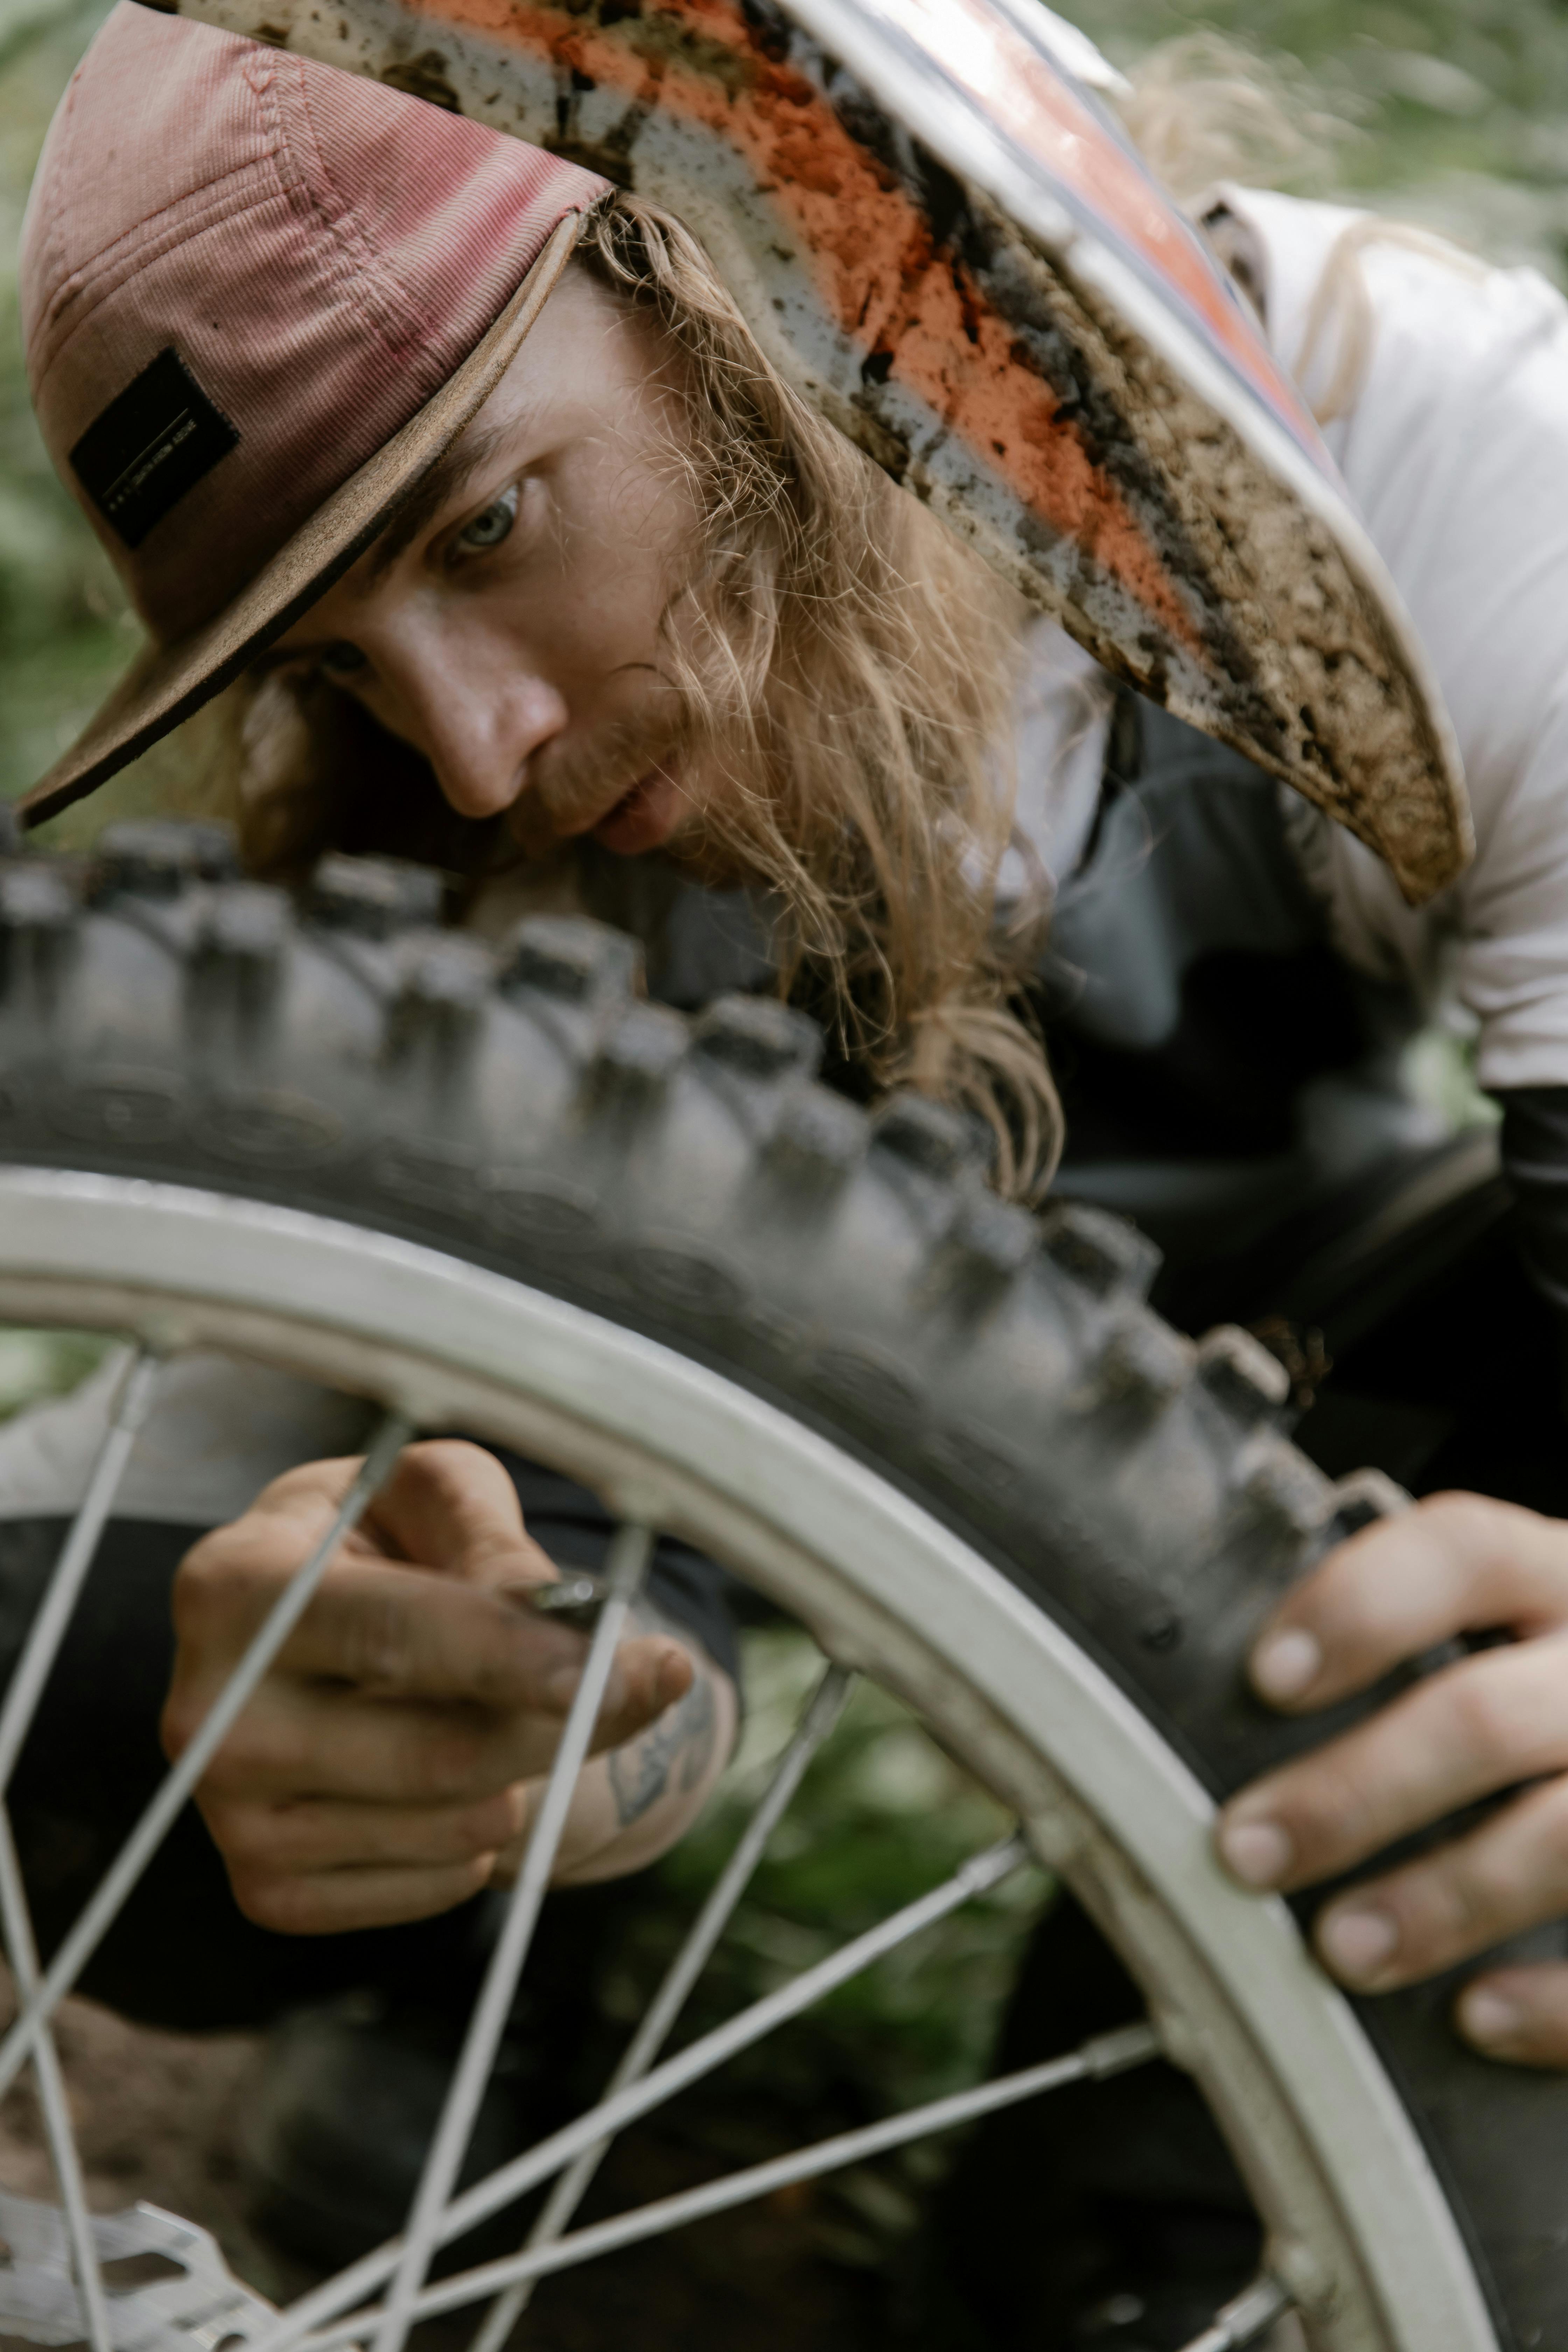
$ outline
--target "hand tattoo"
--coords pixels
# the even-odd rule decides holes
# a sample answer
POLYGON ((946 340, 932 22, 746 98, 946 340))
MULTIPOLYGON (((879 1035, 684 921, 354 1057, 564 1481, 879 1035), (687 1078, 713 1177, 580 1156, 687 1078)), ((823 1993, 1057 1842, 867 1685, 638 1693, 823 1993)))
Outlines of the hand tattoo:
POLYGON ((717 1710, 710 1679, 700 1664, 689 1691, 638 1739, 610 1753, 607 1769, 621 1828, 628 1827, 666 1794, 675 1772, 677 1790, 684 1794, 699 1785, 711 1760, 717 1731, 717 1710))

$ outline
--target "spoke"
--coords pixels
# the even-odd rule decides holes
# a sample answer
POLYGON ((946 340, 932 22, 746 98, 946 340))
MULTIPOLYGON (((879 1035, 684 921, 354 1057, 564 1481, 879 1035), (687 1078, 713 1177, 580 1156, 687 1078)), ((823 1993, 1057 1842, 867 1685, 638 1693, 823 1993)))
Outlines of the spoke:
MULTIPOLYGON (((127 1349, 123 1371, 102 1444, 0 1707, 0 1791, 7 1785, 90 1566, 154 1391, 161 1360, 145 1349, 127 1349)), ((41 2116, 59 2196, 85 2329, 93 2352, 110 2352, 110 2336, 100 2266, 66 2091, 53 2036, 45 2026, 34 2043, 33 2061, 41 2116)), ((6 1812, 0 1798, 0 1922, 19 2003, 24 2010, 36 1996, 40 1977, 36 1937, 6 1812)))
MULTIPOLYGON (((53 2037, 47 2026, 40 2031, 33 2050, 33 2063, 45 2132, 58 2190, 81 2310, 92 2352, 110 2352, 110 2326, 99 2260, 66 2091, 53 2037)), ((38 1978, 38 1952, 5 1803, 0 1802, 0 1913, 7 1955, 20 2003, 26 2003, 36 1992, 38 1978)))
POLYGON ((380 2321, 375 2352, 402 2352, 414 2304, 440 2241, 439 2232, 510 2009, 596 1724, 626 1614, 646 1574, 655 1536, 647 1526, 626 1521, 616 1530, 608 1559, 609 1597, 599 1619, 527 1845, 521 1870, 414 2199, 402 2252, 380 2321))
POLYGON ((6 1787, 102 1532, 132 1449, 153 1398, 161 1360, 145 1350, 128 1351, 126 1368, 109 1427, 50 1580, 0 1706, 0 1791, 6 1787))
MULTIPOLYGON (((455 2200, 441 2217, 437 2242, 449 2242, 563 2168, 588 2147, 616 2133, 754 2042, 914 1936, 998 1884, 1030 1857, 1025 1839, 1016 1835, 973 1857, 952 1877, 665 2062, 662 2065, 478 2182, 455 2200)), ((394 2240, 362 2258, 290 2305, 254 2352, 282 2352, 392 2275, 401 2257, 401 2242, 394 2240)))
POLYGON ((1264 2275, 1217 2313, 1211 2326, 1184 2347, 1183 2352, 1241 2352, 1252 2346, 1292 2307, 1293 2298, 1275 2280, 1264 2275))
MULTIPOLYGON (((427 2319, 489 2294, 509 2281, 530 2280, 581 2263, 795 2184, 872 2158, 919 2137, 928 2137, 1077 2081, 1107 2077, 1160 2056, 1162 2046, 1153 2026, 1142 2022, 1094 2039, 1064 2056, 936 2101, 607 2220, 554 2242, 463 2273, 424 2291, 413 2315, 427 2319)), ((308 2337, 300 2352, 331 2352, 368 2336, 380 2315, 372 2308, 308 2337)))
MULTIPOLYGON (((641 2079, 661 2048, 755 1870, 773 1830, 787 1809, 810 1760, 838 1721, 855 1676, 849 1670, 830 1664, 822 1675, 754 1812, 609 2081, 607 2096, 641 2079)), ((611 2142, 606 2137, 587 2148, 556 2182, 526 2242, 526 2251, 554 2242, 563 2231, 589 2186, 611 2142)), ((500 2297, 475 2336, 469 2352, 500 2352, 531 2297, 531 2279, 525 2277, 500 2297)))
POLYGON ((195 1738, 165 1778, 53 1961, 44 1979, 0 2045, 0 2096, 10 2086, 32 2048, 38 2028, 53 2012, 107 1931, 146 1864, 311 1599, 332 1556, 383 1482, 413 1427, 398 1413, 385 1416, 331 1526, 314 1552, 291 1579, 247 1649, 195 1738))

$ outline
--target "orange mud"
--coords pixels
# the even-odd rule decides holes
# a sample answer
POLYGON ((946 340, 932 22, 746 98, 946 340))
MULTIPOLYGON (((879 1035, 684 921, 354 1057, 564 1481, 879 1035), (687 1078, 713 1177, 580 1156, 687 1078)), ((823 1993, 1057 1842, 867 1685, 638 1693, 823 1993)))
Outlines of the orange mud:
POLYGON ((970 0, 947 0, 943 9, 912 0, 913 13, 925 20, 929 42, 954 79, 971 91, 1019 145, 1037 158, 1058 182, 1089 194, 1096 205, 1194 309, 1238 369, 1300 436, 1315 447, 1319 430, 1291 382, 1279 371, 1241 310, 1206 264, 1195 240, 1152 184, 1142 166, 1012 26, 970 0), (960 12, 973 27, 966 37, 954 19, 960 12))
POLYGON ((933 245, 928 223, 894 178, 858 144, 809 81, 759 52, 740 13, 725 0, 684 0, 680 7, 622 20, 611 30, 529 0, 427 0, 423 13, 543 56, 639 105, 699 123, 743 155, 812 271, 826 311, 867 354, 886 354, 891 377, 923 401, 943 425, 1029 509, 1118 582, 1173 639, 1198 651, 1202 639, 1164 562, 1104 470, 1092 462, 1073 423, 1058 415, 1058 399, 1017 352, 1012 327, 991 310, 969 272, 933 245))

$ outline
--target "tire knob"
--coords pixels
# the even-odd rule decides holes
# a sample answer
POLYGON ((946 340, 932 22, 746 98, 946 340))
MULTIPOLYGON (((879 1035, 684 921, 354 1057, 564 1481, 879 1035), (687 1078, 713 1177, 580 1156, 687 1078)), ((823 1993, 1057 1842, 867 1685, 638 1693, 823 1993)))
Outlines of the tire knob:
POLYGON ((677 1013, 651 1003, 634 1003, 601 1040, 590 1071, 589 1088, 594 1107, 620 1112, 640 1112, 660 1098, 689 1050, 689 1034, 687 1025, 677 1013))
POLYGON ((241 872, 235 834, 228 824, 163 819, 122 821, 106 828, 96 845, 94 896, 102 898, 121 893, 152 899, 173 899, 195 881, 222 882, 236 878, 241 872))
POLYGON ((696 1050, 705 1058, 748 1080, 776 1082, 789 1076, 812 1077, 821 1057, 821 1035, 814 1022, 778 1001, 736 993, 721 998, 702 1015, 696 1031, 696 1050))
POLYGON ((309 913, 321 924, 379 941, 413 924, 438 924, 444 896, 443 877, 435 870, 401 860, 350 856, 334 853, 321 859, 311 877, 308 896, 309 913))
POLYGON ((268 886, 243 881, 221 884, 210 893, 195 946, 190 970, 194 991, 191 1006, 198 1021, 221 1026, 226 1018, 244 1024, 260 1016, 269 1001, 292 925, 292 908, 287 892, 268 886))
POLYGON ((1061 1203, 1049 1210, 1043 1220, 1042 1239, 1047 1253, 1065 1273, 1102 1298, 1117 1292, 1145 1297, 1162 1261, 1157 1246, 1127 1220, 1084 1203, 1061 1203))
POLYGON ((0 989, 9 995, 21 989, 23 1008, 35 1015, 47 1000, 79 914, 79 899, 68 876, 54 864, 24 860, 0 866, 0 989))
POLYGON ((426 1040, 449 1052, 474 1033, 489 998, 495 971, 490 954, 478 942, 451 932, 422 930, 407 936, 398 943, 398 986, 389 1023, 389 1040, 395 1051, 405 1051, 426 1040))
POLYGON ((967 1307, 989 1306, 1033 1257, 1038 1244, 1035 1220, 1024 1210, 1011 1205, 984 1192, 963 1202, 937 1254, 938 1286, 954 1291, 967 1307))
POLYGON ((1235 1326, 1221 1326, 1208 1333, 1198 1344, 1199 1380, 1211 1396, 1243 1427, 1256 1426, 1274 1420, 1286 1403, 1289 1391, 1289 1377, 1283 1364, 1248 1333, 1235 1326))
POLYGON ((869 1126, 864 1112, 847 1099, 818 1089, 786 1099, 764 1150, 764 1165, 792 1206, 818 1213, 826 1198, 842 1185, 865 1157, 869 1126))
POLYGON ((640 953, 631 939, 587 918, 551 916, 527 917, 513 932, 501 985, 510 993, 523 990, 595 1012, 607 1012, 615 1002, 635 992, 640 971, 640 953))
POLYGON ((1134 1408, 1151 1414, 1163 1409, 1184 1389, 1193 1374, 1195 1355, 1191 1343, 1152 1314, 1135 1310, 1111 1334, 1095 1369, 1089 1393, 1092 1402, 1134 1408))
POLYGON ((969 1125, 959 1112, 910 1090, 894 1095, 875 1118, 872 1138, 878 1148, 923 1173, 940 1180, 953 1181, 980 1160, 969 1125))

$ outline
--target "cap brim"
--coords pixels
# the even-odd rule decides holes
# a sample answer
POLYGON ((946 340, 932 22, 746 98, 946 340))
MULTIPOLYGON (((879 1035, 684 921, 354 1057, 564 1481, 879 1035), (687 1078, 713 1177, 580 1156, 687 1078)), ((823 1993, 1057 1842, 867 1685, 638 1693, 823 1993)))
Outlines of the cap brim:
POLYGON ((396 509, 482 407, 527 337, 577 244, 580 216, 574 212, 559 223, 510 300, 468 358, 425 406, 335 493, 212 622, 179 644, 144 648, 70 749, 14 806, 22 826, 35 826, 87 795, 210 701, 311 606, 378 537, 396 509))

